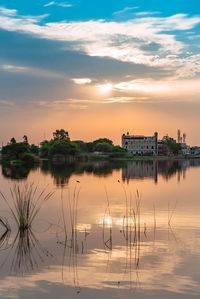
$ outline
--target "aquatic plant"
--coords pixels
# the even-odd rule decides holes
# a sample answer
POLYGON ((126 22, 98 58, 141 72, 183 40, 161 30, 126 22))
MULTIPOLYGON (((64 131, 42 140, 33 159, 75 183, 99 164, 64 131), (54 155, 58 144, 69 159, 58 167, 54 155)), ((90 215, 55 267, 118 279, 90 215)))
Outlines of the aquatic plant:
POLYGON ((45 187, 41 192, 37 193, 38 187, 33 184, 16 184, 10 188, 11 202, 0 190, 0 195, 8 207, 16 223, 19 230, 25 230, 30 228, 33 222, 38 214, 40 210, 42 205, 53 195, 53 192, 47 192, 45 187))
POLYGON ((10 227, 8 222, 7 219, 0 216, 0 225, 4 227, 6 231, 10 230, 10 227))
MULTIPOLYGON (((78 295, 81 291, 79 283, 78 270, 78 259, 77 254, 79 254, 79 250, 78 229, 77 225, 78 223, 78 207, 79 195, 82 188, 77 185, 81 182, 76 180, 76 185, 72 192, 68 188, 68 193, 67 202, 64 201, 63 190, 62 188, 61 193, 61 208, 63 227, 62 231, 64 234, 64 241, 59 241, 56 243, 63 245, 62 269, 62 279, 64 282, 64 268, 67 254, 67 250, 69 250, 69 266, 73 268, 73 278, 74 286, 78 295), (68 232, 68 229, 66 216, 69 212, 69 228, 70 232, 68 232)), ((82 253, 83 255, 84 247, 84 241, 81 242, 82 253)), ((87 233, 85 229, 85 243, 86 241, 87 233)))

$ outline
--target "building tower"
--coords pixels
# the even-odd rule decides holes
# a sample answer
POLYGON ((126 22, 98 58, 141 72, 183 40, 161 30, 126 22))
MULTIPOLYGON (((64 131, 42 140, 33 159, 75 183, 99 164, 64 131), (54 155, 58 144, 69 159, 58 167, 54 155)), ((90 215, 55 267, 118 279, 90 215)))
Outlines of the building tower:
POLYGON ((178 143, 181 143, 181 132, 179 128, 177 134, 178 139, 178 143))
POLYGON ((183 143, 186 143, 186 133, 183 133, 183 143))

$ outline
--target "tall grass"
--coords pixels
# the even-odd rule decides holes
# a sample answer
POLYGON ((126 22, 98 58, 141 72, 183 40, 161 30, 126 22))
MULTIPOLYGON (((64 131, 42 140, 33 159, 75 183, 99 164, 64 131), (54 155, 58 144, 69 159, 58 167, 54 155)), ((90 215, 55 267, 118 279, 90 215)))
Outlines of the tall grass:
MULTIPOLYGON (((79 283, 78 270, 78 259, 77 255, 79 254, 79 249, 78 226, 77 228, 78 220, 78 206, 79 196, 81 189, 77 184, 72 192, 68 188, 68 194, 66 207, 64 203, 63 190, 61 190, 61 202, 62 220, 64 228, 63 227, 64 237, 64 242, 57 242, 63 245, 63 249, 62 268, 62 279, 64 282, 64 268, 66 260, 67 251, 69 248, 69 266, 72 267, 73 276, 73 280, 74 284, 77 294, 81 291, 79 283), (68 217, 69 225, 69 232, 67 225, 67 212, 69 213, 68 217), (68 202, 68 207, 67 205, 68 202)), ((84 242, 81 242, 82 254, 84 249, 84 242)), ((87 233, 85 229, 85 243, 86 241, 87 233)))
POLYGON ((4 218, 0 216, 0 222, 1 226, 3 226, 7 232, 8 231, 10 230, 10 226, 6 218, 4 218))
POLYGON ((54 192, 46 192, 47 187, 40 192, 38 192, 38 187, 33 184, 34 183, 30 184, 16 184, 10 188, 10 196, 8 199, 0 190, 0 195, 1 197, 8 207, 18 227, 21 231, 29 229, 34 221, 40 210, 43 204, 50 199, 54 192))

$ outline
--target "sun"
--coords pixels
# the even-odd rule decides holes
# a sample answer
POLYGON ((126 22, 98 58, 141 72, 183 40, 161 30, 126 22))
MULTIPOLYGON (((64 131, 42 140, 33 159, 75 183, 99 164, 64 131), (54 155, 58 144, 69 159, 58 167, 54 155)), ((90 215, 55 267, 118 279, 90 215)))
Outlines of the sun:
POLYGON ((99 92, 105 94, 103 93, 108 93, 112 90, 112 86, 113 87, 111 83, 107 83, 107 84, 98 85, 99 92))

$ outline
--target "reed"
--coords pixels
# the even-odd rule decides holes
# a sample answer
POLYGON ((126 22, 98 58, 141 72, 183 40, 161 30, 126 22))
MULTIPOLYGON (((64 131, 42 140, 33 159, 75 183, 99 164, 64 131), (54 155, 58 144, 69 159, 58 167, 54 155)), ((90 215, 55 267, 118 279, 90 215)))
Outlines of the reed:
POLYGON ((33 184, 16 184, 10 188, 10 193, 11 201, 9 197, 9 200, 0 190, 0 195, 1 197, 8 207, 14 219, 19 230, 22 231, 30 229, 43 204, 48 201, 53 194, 53 192, 46 192, 47 187, 42 190, 42 191, 38 193, 38 188, 33 184))
POLYGON ((6 231, 10 231, 10 227, 8 222, 7 219, 0 216, 0 224, 4 227, 6 231))

